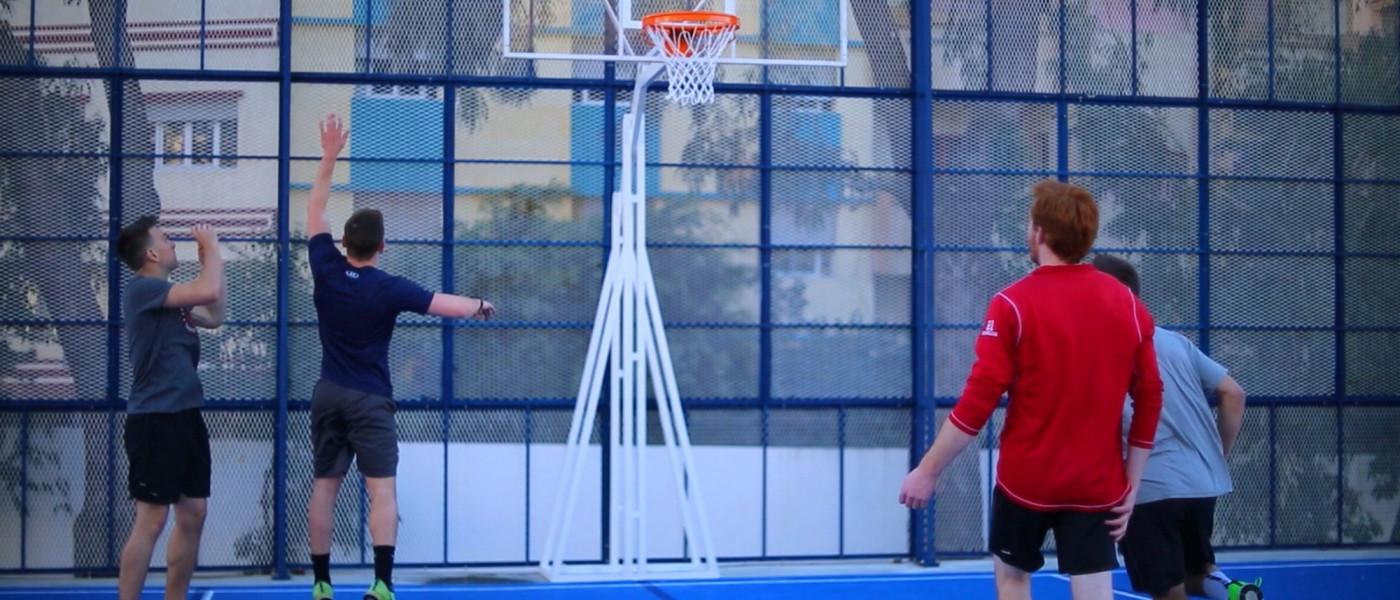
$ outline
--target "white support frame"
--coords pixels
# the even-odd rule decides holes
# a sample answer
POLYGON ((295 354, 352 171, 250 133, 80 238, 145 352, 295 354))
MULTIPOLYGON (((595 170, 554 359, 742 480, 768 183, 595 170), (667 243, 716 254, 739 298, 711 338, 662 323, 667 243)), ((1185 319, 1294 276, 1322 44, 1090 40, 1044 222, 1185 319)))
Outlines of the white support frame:
POLYGON ((639 72, 628 112, 624 115, 620 189, 613 194, 611 247, 568 437, 561 482, 540 567, 546 578, 555 581, 717 578, 718 565, 670 353, 646 244, 646 183, 645 154, 639 147, 645 136, 646 90, 665 68, 655 62, 639 72), (610 505, 609 552, 601 564, 566 564, 565 555, 574 522, 591 437, 598 412, 605 375, 611 384, 608 400, 610 465, 609 477, 610 505), (657 410, 684 531, 685 561, 653 563, 649 551, 647 482, 648 382, 657 410))

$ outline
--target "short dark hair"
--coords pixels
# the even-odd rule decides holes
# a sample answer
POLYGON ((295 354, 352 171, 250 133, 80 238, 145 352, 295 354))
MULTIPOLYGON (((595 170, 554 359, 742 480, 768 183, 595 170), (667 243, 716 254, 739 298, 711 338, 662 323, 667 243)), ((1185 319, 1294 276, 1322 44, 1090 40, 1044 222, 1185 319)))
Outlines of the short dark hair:
POLYGON ((158 217, 148 215, 138 219, 121 230, 116 243, 116 250, 121 260, 133 271, 139 271, 145 262, 145 254, 150 245, 151 239, 150 230, 158 225, 158 217))
POLYGON ((384 226, 382 213, 376 209, 361 209, 354 212, 345 224, 343 239, 346 248, 351 257, 360 260, 367 260, 373 257, 379 250, 384 240, 384 226))
POLYGON ((1056 255, 1071 263, 1078 263, 1087 255, 1096 237, 1099 217, 1097 205, 1092 195, 1081 187, 1054 180, 1046 180, 1035 185, 1032 190, 1033 201, 1031 219, 1034 225, 1041 227, 1046 237, 1045 242, 1056 255))
POLYGON ((1116 256, 1104 254, 1097 254, 1093 260, 1093 266, 1099 270, 1116 278, 1130 289, 1136 297, 1140 294, 1140 280, 1139 275, 1134 266, 1126 260, 1116 256))

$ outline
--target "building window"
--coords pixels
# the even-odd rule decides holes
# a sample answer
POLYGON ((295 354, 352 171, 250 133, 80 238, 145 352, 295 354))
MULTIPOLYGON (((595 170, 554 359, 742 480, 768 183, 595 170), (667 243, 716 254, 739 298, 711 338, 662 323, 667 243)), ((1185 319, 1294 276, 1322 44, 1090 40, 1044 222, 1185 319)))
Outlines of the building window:
MULTIPOLYGON (((362 36, 356 45, 356 67, 358 72, 377 74, 430 74, 441 70, 442 58, 439 53, 420 46, 416 48, 392 50, 379 37, 373 38, 373 49, 366 49, 362 36)), ((360 87, 360 94, 372 97, 438 100, 441 96, 440 87, 413 83, 376 83, 360 87)))
POLYGON ((812 250, 782 250, 773 254, 773 268, 776 275, 786 277, 830 277, 832 273, 832 261, 835 252, 831 249, 814 249, 812 250))
POLYGON ((198 120, 172 120, 155 123, 156 146, 159 157, 157 164, 162 168, 195 167, 220 168, 233 168, 237 166, 238 143, 238 125, 236 119, 202 119, 198 120))
MULTIPOLYGON (((417 84, 377 83, 360 88, 365 95, 373 97, 440 100, 440 88, 436 86, 417 84)), ((383 50, 376 49, 374 58, 365 65, 364 57, 360 57, 361 68, 368 67, 368 73, 422 73, 429 72, 426 58, 420 52, 410 59, 392 60, 383 56, 383 50)))

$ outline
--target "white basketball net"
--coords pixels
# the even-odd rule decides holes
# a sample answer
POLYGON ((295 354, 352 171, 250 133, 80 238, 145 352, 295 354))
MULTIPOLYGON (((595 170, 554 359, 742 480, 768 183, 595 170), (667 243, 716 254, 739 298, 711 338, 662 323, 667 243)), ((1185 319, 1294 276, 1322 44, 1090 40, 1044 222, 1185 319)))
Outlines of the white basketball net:
POLYGON ((714 99, 713 85, 718 59, 734 42, 737 26, 702 20, 690 22, 666 22, 646 27, 645 31, 651 43, 663 58, 669 85, 667 99, 683 106, 691 106, 710 103, 714 99))

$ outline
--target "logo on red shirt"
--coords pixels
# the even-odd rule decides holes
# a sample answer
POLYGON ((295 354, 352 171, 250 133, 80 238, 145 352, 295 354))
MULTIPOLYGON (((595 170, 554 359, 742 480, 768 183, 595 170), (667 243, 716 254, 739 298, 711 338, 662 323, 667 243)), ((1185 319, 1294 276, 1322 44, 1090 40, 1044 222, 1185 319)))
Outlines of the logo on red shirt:
POLYGON ((982 331, 981 336, 996 337, 998 336, 995 326, 995 319, 987 321, 985 326, 982 331))

